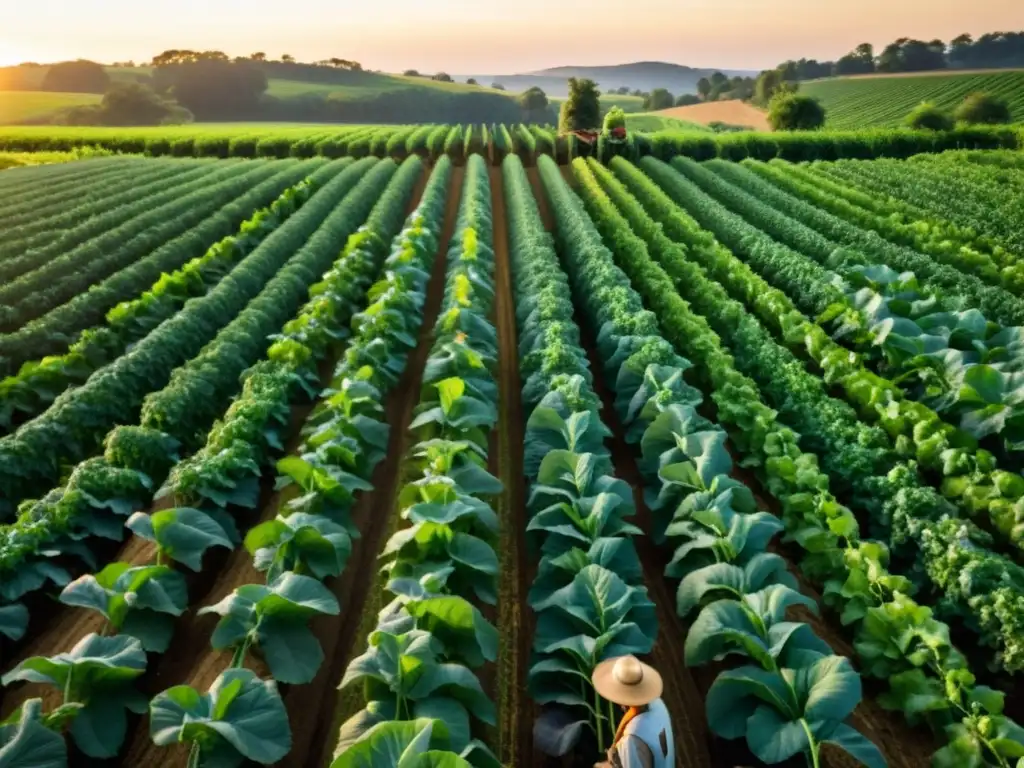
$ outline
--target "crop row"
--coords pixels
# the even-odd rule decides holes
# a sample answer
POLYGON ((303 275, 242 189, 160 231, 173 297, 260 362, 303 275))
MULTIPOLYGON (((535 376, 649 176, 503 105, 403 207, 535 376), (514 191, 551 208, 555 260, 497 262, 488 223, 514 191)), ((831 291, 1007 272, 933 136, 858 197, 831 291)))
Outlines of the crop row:
POLYGON ((188 300, 205 294, 242 259, 303 205, 316 190, 342 170, 348 160, 323 165, 303 181, 288 188, 268 206, 257 211, 244 222, 237 233, 224 238, 174 272, 162 275, 149 289, 133 300, 120 303, 108 312, 103 325, 85 331, 66 353, 26 362, 17 373, 0 381, 0 425, 9 430, 16 419, 20 422, 45 410, 59 394, 68 388, 82 383, 97 370, 125 352, 126 348, 180 310, 188 300))
MULTIPOLYGON (((9 281, 45 262, 52 255, 68 249, 66 241, 74 244, 101 233, 132 217, 140 208, 130 205, 145 199, 149 205, 157 205, 159 199, 150 196, 166 192, 190 180, 201 178, 214 169, 211 163, 192 161, 163 161, 155 163, 138 163, 137 173, 128 178, 118 175, 104 183, 81 183, 73 188, 72 194, 53 215, 47 215, 38 204, 25 207, 23 215, 6 217, 4 242, 0 248, 0 256, 3 260, 0 270, 0 280, 9 281), (103 216, 115 209, 119 211, 120 217, 103 216)), ((54 198, 48 195, 45 199, 48 205, 54 198)))
MULTIPOLYGON (((2 678, 5 685, 18 680, 53 683, 64 692, 63 710, 70 711, 70 733, 78 749, 93 758, 107 758, 118 753, 126 732, 126 711, 145 712, 146 704, 130 684, 146 670, 147 654, 166 651, 177 618, 188 606, 188 584, 183 574, 170 565, 176 562, 198 572, 205 551, 213 546, 234 547, 239 531, 230 513, 247 506, 243 499, 220 500, 206 496, 191 507, 165 509, 150 515, 137 511, 125 524, 135 535, 156 544, 151 563, 114 563, 67 584, 61 595, 62 602, 99 611, 107 619, 106 633, 82 638, 70 654, 27 659, 2 678), (98 657, 108 669, 104 680, 89 674, 98 657)), ((308 650, 312 636, 303 634, 304 620, 314 613, 338 611, 336 600, 314 579, 286 571, 267 585, 242 586, 222 602, 199 613, 231 611, 232 617, 219 623, 212 640, 215 648, 239 643, 232 667, 218 678, 206 695, 180 685, 156 696, 149 705, 151 732, 156 743, 190 742, 195 765, 234 759, 234 750, 260 759, 290 740, 287 717, 273 681, 263 681, 242 666, 247 652, 259 646, 280 680, 300 679, 316 656, 305 652, 293 666, 279 670, 277 652, 294 644, 308 650), (254 712, 277 715, 257 726, 250 722, 254 712)), ((324 191, 346 189, 345 201, 335 210, 328 200, 328 214, 312 238, 287 250, 290 255, 255 298, 203 353, 228 343, 236 347, 232 361, 248 366, 267 355, 268 335, 298 309, 314 283, 377 200, 385 225, 401 217, 421 169, 419 164, 396 176, 395 183, 385 188, 395 171, 391 162, 380 164, 352 189, 351 183, 328 185, 324 191)), ((165 473, 170 460, 165 450, 176 443, 175 436, 145 427, 135 432, 134 453, 127 441, 114 439, 110 466, 151 479, 165 473)), ((266 363, 251 370, 240 400, 229 410, 225 423, 211 432, 210 443, 225 439, 225 426, 232 428, 232 449, 239 450, 255 435, 267 440, 264 430, 253 433, 252 381, 269 372, 277 360, 272 351, 266 363)), ((58 731, 66 717, 43 715, 36 701, 21 709, 21 735, 64 751, 58 731)), ((360 273, 372 268, 357 249, 345 248, 334 270, 349 270, 344 282, 358 284, 360 273)), ((339 303, 336 314, 320 314, 321 329, 341 331, 356 306, 339 303)), ((182 464, 173 468, 162 493, 182 495, 182 464)), ((303 357, 284 357, 301 369, 327 350, 321 345, 303 357)), ((179 369, 178 383, 203 377, 199 365, 179 369)), ((286 369, 282 372, 299 379, 299 371, 286 369)), ((196 457, 185 462, 195 469, 196 457)), ((358 289, 351 290, 358 307, 358 289)))
MULTIPOLYGON (((232 132, 220 130, 65 128, 8 128, 0 131, 0 151, 52 151, 92 145, 117 152, 155 156, 238 157, 388 156, 400 158, 413 152, 434 159, 445 153, 459 162, 470 152, 481 152, 497 164, 509 153, 517 153, 529 161, 533 153, 554 155, 562 164, 575 155, 590 153, 594 148, 569 136, 557 136, 537 126, 464 126, 348 126, 332 128, 274 129, 232 132)), ((1024 142, 1018 128, 984 127, 961 127, 945 132, 887 129, 769 133, 746 132, 725 134, 673 130, 631 134, 628 151, 637 157, 652 154, 664 160, 679 155, 703 159, 718 157, 737 160, 746 157, 768 160, 777 157, 793 160, 898 157, 956 149, 1018 149, 1024 142)))
POLYGON ((175 272, 192 259, 202 256, 213 242, 235 232, 253 211, 269 204, 285 189, 300 180, 313 165, 285 163, 261 183, 237 191, 234 197, 225 199, 220 207, 190 229, 164 242, 146 237, 136 246, 127 243, 123 245, 129 251, 138 248, 141 252, 133 263, 83 290, 69 300, 10 334, 0 335, 0 369, 6 375, 12 375, 27 361, 65 352, 83 330, 102 322, 106 313, 122 302, 134 299, 160 279, 163 274, 175 272))
MULTIPOLYGON (((824 588, 825 600, 856 633, 854 645, 864 674, 889 681, 890 692, 881 698, 883 706, 904 711, 913 724, 923 708, 933 713, 935 727, 945 730, 948 744, 934 757, 939 765, 953 765, 961 757, 1002 766, 1013 753, 1018 726, 1002 714, 1003 694, 976 683, 965 658, 949 641, 949 628, 912 599, 913 583, 888 571, 886 546, 860 537, 856 518, 829 492, 829 477, 818 470, 818 457, 799 448, 807 436, 832 441, 820 450, 823 459, 844 447, 836 427, 842 423, 842 411, 808 375, 778 347, 767 332, 702 267, 733 257, 659 191, 653 182, 628 164, 615 162, 612 173, 592 165, 601 185, 650 250, 635 247, 630 255, 622 254, 622 263, 661 318, 676 346, 693 356, 702 386, 714 396, 719 418, 728 429, 747 466, 754 468, 765 488, 780 502, 788 540, 804 550, 803 572, 824 588), (781 409, 778 414, 765 405, 765 395, 781 409), (1006 742, 987 739, 994 731, 1005 735, 1006 742), (779 418, 802 429, 802 436, 782 424, 779 418), (916 638, 906 644, 895 639, 900 636, 916 638)), ((932 560, 928 570, 967 568, 976 551, 963 522, 945 519, 921 535, 932 560)), ((906 485, 895 499, 905 504, 923 501, 906 485)))
POLYGON ((366 160, 349 166, 284 226, 273 233, 208 293, 186 304, 182 310, 158 326, 124 354, 89 377, 85 383, 60 395, 49 409, 0 440, 0 455, 4 456, 2 474, 3 499, 8 503, 8 512, 21 501, 52 486, 60 474, 60 465, 84 459, 98 449, 105 433, 116 424, 137 419, 146 395, 167 385, 174 369, 192 359, 223 327, 229 323, 296 249, 306 242, 334 206, 376 161, 366 160))
POLYGON ((815 173, 821 173, 875 196, 882 195, 913 206, 972 231, 986 233, 1018 258, 1024 250, 1024 225, 1020 204, 1021 188, 1012 183, 1014 176, 1012 169, 989 165, 973 166, 958 162, 959 152, 940 156, 941 163, 838 163, 814 169, 815 173), (973 168, 976 173, 966 173, 973 168))
MULTIPOLYGON (((16 523, 2 528, 3 554, 0 571, 4 575, 2 597, 4 604, 17 600, 51 582, 61 587, 69 581, 76 558, 91 566, 96 562, 88 545, 94 537, 121 539, 121 518, 135 510, 149 506, 182 452, 179 440, 140 419, 138 427, 113 427, 104 440, 104 456, 87 459, 75 468, 66 484, 49 492, 41 500, 24 503, 16 523)), ((190 417, 193 436, 205 432, 237 383, 238 367, 254 364, 267 343, 266 325, 279 316, 281 308, 267 313, 265 306, 289 297, 279 291, 271 292, 257 267, 271 259, 280 264, 300 253, 309 236, 321 229, 328 234, 327 214, 342 202, 334 216, 336 221, 349 221, 352 230, 361 220, 388 175, 376 182, 368 175, 361 187, 355 184, 366 168, 349 167, 335 182, 328 184, 305 210, 310 214, 304 222, 296 216, 251 253, 218 285, 217 290, 239 293, 237 282, 246 278, 265 297, 261 303, 251 303, 202 350, 207 356, 233 348, 234 353, 225 362, 227 377, 221 376, 221 369, 205 372, 193 365, 191 369, 179 368, 174 376, 180 398, 182 385, 193 382, 191 398, 181 398, 182 407, 196 410, 190 417), (247 349, 232 341, 239 333, 247 334, 247 349), (214 383, 227 391, 218 398, 212 396, 214 383)), ((320 244, 310 252, 322 260, 335 249, 320 244)), ((295 280, 276 283, 294 290, 295 280)), ((11 637, 21 632, 6 631, 11 637)))
POLYGON ((621 339, 604 330, 644 315, 642 300, 604 243, 611 243, 622 260, 635 253, 644 254, 644 246, 606 198, 582 159, 574 165, 593 221, 553 164, 541 163, 541 176, 558 224, 560 246, 568 265, 575 297, 593 327, 603 328, 598 349, 627 436, 637 446, 650 506, 655 516, 653 536, 675 550, 664 576, 679 581, 676 610, 683 619, 698 614, 687 634, 685 657, 691 667, 709 663, 731 652, 746 656, 751 663, 719 673, 705 696, 710 729, 724 738, 743 738, 755 756, 772 764, 803 753, 809 764, 818 764, 821 745, 830 742, 869 766, 885 765, 878 748, 847 722, 861 698, 860 678, 846 657, 838 656, 806 624, 786 622, 786 607, 800 605, 816 610, 815 601, 801 594, 783 559, 766 548, 783 526, 779 520, 759 509, 750 490, 733 478, 725 431, 696 414, 703 396, 683 382, 683 372, 691 366, 663 336, 652 314, 644 337, 631 327, 621 339), (624 360, 623 348, 633 350, 624 360))
POLYGON ((361 689, 365 707, 351 716, 340 729, 333 768, 388 765, 378 745, 399 738, 399 752, 419 740, 418 750, 446 753, 447 765, 501 766, 484 742, 473 736, 480 726, 496 724, 496 708, 474 671, 497 658, 498 632, 480 609, 497 603, 498 558, 496 553, 498 518, 489 502, 503 487, 487 470, 490 435, 497 421, 497 387, 493 374, 497 356, 497 334, 490 320, 495 295, 491 207, 487 165, 481 155, 469 156, 458 215, 447 256, 444 291, 410 431, 416 439, 405 460, 404 483, 398 492, 399 526, 384 545, 380 557, 390 602, 379 612, 366 652, 350 661, 340 687, 361 689))

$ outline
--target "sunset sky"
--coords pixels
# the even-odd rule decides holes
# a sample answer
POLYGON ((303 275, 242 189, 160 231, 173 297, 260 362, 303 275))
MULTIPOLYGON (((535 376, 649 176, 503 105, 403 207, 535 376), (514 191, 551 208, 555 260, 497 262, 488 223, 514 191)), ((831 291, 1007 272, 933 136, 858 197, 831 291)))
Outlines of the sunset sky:
POLYGON ((901 36, 948 40, 962 32, 976 33, 1024 27, 1021 0, 807 0, 506 0, 499 2, 467 0, 2 0, 4 11, 0 34, 0 66, 27 60, 42 62, 81 57, 105 62, 132 59, 140 62, 167 48, 218 49, 237 56, 262 50, 275 59, 286 52, 303 61, 334 56, 361 61, 366 68, 399 71, 408 68, 456 73, 505 74, 561 65, 611 64, 642 60, 661 60, 696 66, 760 69, 800 56, 832 60, 864 40, 880 45, 901 36))

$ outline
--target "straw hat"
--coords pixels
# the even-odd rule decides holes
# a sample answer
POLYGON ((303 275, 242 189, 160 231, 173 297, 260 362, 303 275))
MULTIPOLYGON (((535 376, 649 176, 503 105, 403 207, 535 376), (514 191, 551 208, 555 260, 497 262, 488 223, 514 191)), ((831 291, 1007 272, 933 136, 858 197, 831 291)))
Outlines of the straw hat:
POLYGON ((605 699, 622 706, 643 706, 660 697, 663 690, 663 682, 659 673, 652 667, 639 661, 635 656, 628 655, 603 661, 595 668, 592 678, 595 689, 605 699))

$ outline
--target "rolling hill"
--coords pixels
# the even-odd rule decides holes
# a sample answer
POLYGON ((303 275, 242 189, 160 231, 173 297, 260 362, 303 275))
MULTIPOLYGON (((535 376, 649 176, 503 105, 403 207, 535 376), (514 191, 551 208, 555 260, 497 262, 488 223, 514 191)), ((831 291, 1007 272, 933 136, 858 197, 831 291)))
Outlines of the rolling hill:
POLYGON ((927 74, 876 75, 848 77, 805 82, 800 86, 800 91, 820 100, 826 109, 826 127, 841 129, 868 127, 889 127, 901 124, 909 112, 923 101, 933 102, 942 108, 953 109, 971 92, 982 91, 1005 97, 1009 102, 1016 122, 1024 121, 1024 70, 992 70, 966 73, 939 72, 927 74))
POLYGON ((93 94, 26 91, 0 91, 0 124, 10 124, 42 120, 62 109, 93 104, 100 100, 100 96, 93 94))
POLYGON ((542 88, 549 96, 562 97, 567 96, 567 80, 571 77, 589 78, 595 80, 603 91, 625 87, 647 91, 657 88, 665 88, 676 95, 696 92, 696 84, 703 77, 708 77, 716 71, 721 71, 728 76, 753 76, 757 74, 753 71, 706 68, 696 68, 665 62, 636 62, 626 64, 603 66, 566 66, 546 69, 527 73, 507 75, 460 75, 455 78, 462 80, 472 77, 485 84, 496 82, 501 84, 511 91, 522 91, 534 86, 542 88))

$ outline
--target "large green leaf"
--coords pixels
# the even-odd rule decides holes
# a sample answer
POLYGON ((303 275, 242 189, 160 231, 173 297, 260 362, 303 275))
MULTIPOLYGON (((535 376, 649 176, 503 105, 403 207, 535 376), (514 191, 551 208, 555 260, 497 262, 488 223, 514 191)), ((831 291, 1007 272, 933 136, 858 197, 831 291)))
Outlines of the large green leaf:
POLYGON ((299 684, 311 681, 323 660, 322 648, 307 626, 309 620, 317 615, 338 615, 340 607, 334 595, 317 579, 286 572, 267 585, 247 585, 240 587, 217 604, 200 609, 197 614, 215 613, 222 616, 210 642, 214 648, 221 649, 237 646, 249 639, 260 647, 274 677, 281 682, 299 684))
POLYGON ((721 598, 738 599, 743 595, 755 592, 773 584, 780 584, 796 590, 797 586, 795 577, 788 570, 786 563, 780 556, 773 553, 761 553, 753 556, 743 567, 726 563, 718 563, 690 573, 681 581, 677 594, 677 612, 684 618, 702 603, 721 598))
POLYGON ((745 595, 741 601, 719 600, 704 607, 686 636, 685 657, 687 665, 694 666, 718 660, 731 653, 739 653, 750 657, 767 669, 777 666, 788 652, 797 649, 807 649, 823 654, 831 653, 829 646, 817 637, 806 624, 784 621, 786 608, 798 605, 817 611, 813 600, 785 586, 774 585, 751 595, 745 595))
POLYGON ((228 534, 214 518, 198 510, 189 508, 175 508, 156 512, 151 515, 138 511, 128 519, 126 526, 140 537, 158 544, 160 552, 196 571, 201 570, 203 553, 211 547, 220 546, 230 549, 234 548, 228 534))
POLYGON ((287 571, 302 573, 307 571, 318 579, 339 575, 346 565, 351 552, 351 536, 345 527, 325 516, 297 512, 287 516, 280 516, 252 528, 245 538, 245 547, 254 557, 254 565, 258 570, 267 572, 267 578, 272 581, 287 571))
POLYGON ((106 617, 112 626, 139 639, 147 651, 164 652, 169 646, 174 627, 174 618, 181 615, 188 607, 188 590, 183 575, 166 566, 144 566, 132 567, 126 563, 112 563, 95 575, 89 574, 83 575, 66 586, 60 597, 61 603, 93 609, 106 617))
POLYGON ((244 758, 263 764, 271 764, 283 758, 291 750, 292 740, 288 716, 273 680, 263 681, 248 669, 228 669, 215 680, 208 693, 202 694, 187 686, 176 686, 157 695, 150 704, 150 734, 155 744, 164 746, 180 742, 199 744, 202 756, 220 764, 237 764, 244 758))
POLYGON ((78 642, 70 652, 50 657, 33 657, 25 660, 0 679, 3 686, 19 680, 50 685, 64 692, 66 704, 85 703, 75 712, 70 732, 78 746, 88 757, 105 758, 116 755, 125 737, 127 726, 126 709, 140 714, 145 711, 146 700, 131 684, 146 670, 146 654, 138 640, 128 636, 103 637, 91 633, 78 642))
POLYGON ((454 596, 444 596, 406 603, 405 608, 416 621, 416 626, 431 633, 443 643, 450 658, 460 659, 471 667, 479 667, 486 661, 493 661, 497 659, 498 636, 496 628, 488 621, 478 609, 462 597, 454 596))
POLYGON ((46 726, 42 713, 42 699, 30 699, 22 705, 14 722, 9 721, 5 724, 0 724, 0 764, 7 768, 66 768, 68 761, 67 748, 63 736, 46 726))
POLYGON ((330 768, 425 768, 430 765, 439 768, 471 768, 470 764, 453 753, 448 753, 452 756, 440 761, 431 753, 447 748, 449 741, 448 730, 442 721, 424 718, 412 721, 400 721, 380 723, 367 731, 363 737, 335 757, 330 768))
POLYGON ((19 640, 26 632, 29 620, 29 612, 25 606, 17 603, 15 604, 0 606, 0 633, 11 640, 19 640))

